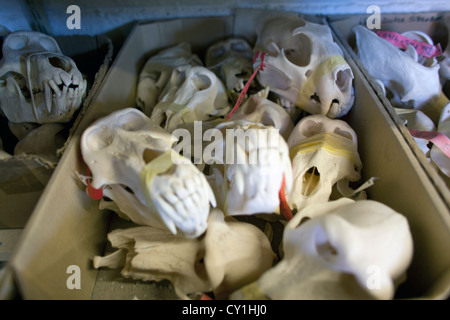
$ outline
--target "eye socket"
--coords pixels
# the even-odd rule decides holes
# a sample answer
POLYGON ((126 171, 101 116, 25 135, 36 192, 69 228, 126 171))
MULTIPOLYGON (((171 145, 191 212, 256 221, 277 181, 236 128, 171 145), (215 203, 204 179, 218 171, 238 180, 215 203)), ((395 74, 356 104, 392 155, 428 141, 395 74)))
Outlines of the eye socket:
POLYGON ((245 43, 241 41, 236 41, 238 42, 232 42, 230 46, 233 51, 242 52, 244 52, 248 50, 248 48, 245 44, 245 43))
POLYGON ((39 44, 48 51, 51 52, 59 52, 59 49, 56 43, 56 41, 50 38, 44 37, 40 37, 39 40, 39 44))
POLYGON ((301 131, 301 132, 306 138, 313 136, 322 132, 323 130, 323 123, 314 121, 312 120, 307 120, 303 125, 301 131))
POLYGON ((114 139, 114 137, 109 127, 103 126, 98 126, 89 131, 85 139, 87 148, 90 150, 96 151, 104 149, 110 145, 111 145, 114 139))
POLYGON ((209 77, 205 75, 199 74, 193 78, 193 81, 196 87, 199 91, 207 89, 211 86, 211 81, 209 77))
POLYGON ((353 135, 349 132, 345 130, 343 130, 339 128, 335 128, 334 131, 334 133, 339 135, 350 140, 351 141, 353 141, 353 135))
POLYGON ((209 53, 210 57, 214 58, 215 59, 221 57, 225 52, 225 50, 223 46, 219 46, 221 47, 213 48, 211 49, 209 53))
POLYGON ((7 45, 10 49, 15 50, 20 50, 24 48, 28 45, 28 39, 26 36, 22 35, 11 35, 7 40, 7 45))
POLYGON ((146 125, 146 121, 145 120, 141 115, 136 112, 132 111, 129 111, 119 117, 118 122, 118 126, 124 130, 129 131, 136 131, 140 130, 146 125))

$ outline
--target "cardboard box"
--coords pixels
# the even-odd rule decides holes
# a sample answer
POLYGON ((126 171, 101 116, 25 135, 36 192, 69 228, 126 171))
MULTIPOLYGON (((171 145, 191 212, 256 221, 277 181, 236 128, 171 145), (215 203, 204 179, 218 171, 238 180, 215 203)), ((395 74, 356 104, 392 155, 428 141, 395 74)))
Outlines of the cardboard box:
MULTIPOLYGON (((352 28, 357 25, 361 25, 366 26, 369 15, 353 15, 347 16, 338 16, 328 17, 329 24, 335 33, 363 73, 376 94, 380 102, 385 108, 387 112, 423 168, 432 181, 440 195, 449 207, 450 203, 450 178, 445 175, 430 163, 411 135, 408 129, 396 113, 392 105, 358 58, 356 52, 356 40, 352 28)), ((443 51, 450 44, 448 43, 450 28, 450 14, 447 12, 431 12, 427 13, 403 14, 385 14, 381 13, 381 30, 402 33, 408 31, 415 30, 424 32, 430 36, 435 44, 440 43, 443 51)), ((448 90, 449 83, 443 85, 443 91, 450 100, 450 93, 448 90)))
MULTIPOLYGON (((156 299, 175 298, 169 283, 142 283, 121 278, 119 270, 94 270, 92 260, 95 255, 103 255, 108 249, 106 237, 108 230, 113 229, 119 221, 112 215, 99 211, 97 202, 89 198, 77 181, 75 172, 85 173, 85 168, 80 151, 80 137, 85 128, 97 119, 116 110, 135 106, 135 99, 137 76, 148 57, 161 49, 186 41, 191 43, 193 51, 201 55, 213 41, 231 36, 243 36, 253 43, 255 39, 255 24, 263 14, 278 14, 274 12, 247 10, 237 10, 232 16, 180 19, 136 25, 121 50, 92 101, 92 106, 87 110, 38 203, 23 233, 18 246, 7 266, 4 281, 3 292, 10 293, 14 291, 11 284, 15 283, 21 297, 27 299, 156 299), (67 283, 73 266, 79 267, 80 289, 69 289, 67 283)), ((359 142, 359 150, 363 165, 363 181, 373 177, 379 177, 374 186, 367 190, 369 198, 382 202, 405 215, 410 224, 414 240, 414 260, 408 272, 408 280, 399 288, 397 298, 425 298, 440 299, 448 296, 450 285, 450 257, 447 253, 450 246, 450 221, 449 208, 409 147, 394 122, 349 54, 345 51, 345 57, 354 72, 355 104, 345 120, 356 130, 359 142)))
MULTIPOLYGON (((72 58, 88 83, 87 93, 83 103, 74 115, 71 121, 66 124, 61 134, 65 142, 58 151, 58 155, 53 159, 45 158, 36 154, 18 155, 0 160, 0 204, 2 209, 0 213, 0 228, 23 228, 26 224, 47 183, 52 175, 57 164, 57 158, 63 154, 64 150, 83 115, 89 106, 93 96, 97 90, 112 60, 113 49, 111 40, 104 36, 93 37, 89 36, 60 36, 55 38, 64 54, 72 58)), ((17 139, 8 129, 7 118, 1 117, 1 124, 2 128, 0 135, 3 140, 4 149, 12 155, 17 139)))

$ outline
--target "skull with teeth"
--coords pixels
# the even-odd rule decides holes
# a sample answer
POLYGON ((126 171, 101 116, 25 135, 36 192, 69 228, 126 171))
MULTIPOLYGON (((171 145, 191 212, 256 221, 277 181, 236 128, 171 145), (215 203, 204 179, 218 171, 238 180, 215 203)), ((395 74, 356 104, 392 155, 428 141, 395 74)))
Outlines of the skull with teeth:
POLYGON ((206 222, 210 208, 210 203, 215 207, 215 199, 212 191, 205 177, 194 165, 190 160, 172 151, 172 136, 138 110, 133 108, 127 108, 113 113, 98 120, 85 130, 81 139, 81 149, 83 158, 93 174, 92 187, 96 189, 105 188, 104 195, 117 202, 120 210, 130 218, 132 222, 159 227, 164 226, 175 234, 179 230, 187 237, 197 237, 206 230, 206 222))
POLYGON ((63 55, 55 39, 42 33, 29 31, 22 31, 9 34, 5 39, 2 50, 4 56, 0 62, 0 108, 9 121, 19 123, 26 122, 41 123, 54 122, 66 122, 70 121, 75 111, 80 107, 87 88, 86 83, 72 58, 63 55))
POLYGON ((327 26, 311 23, 297 17, 287 16, 273 18, 264 22, 257 34, 256 50, 268 53, 262 59, 260 54, 253 64, 256 70, 263 62, 263 68, 258 71, 257 79, 261 85, 268 88, 281 99, 281 104, 290 110, 295 106, 311 114, 322 114, 332 118, 338 118, 346 114, 353 105, 354 97, 352 84, 353 74, 350 67, 343 58, 341 49, 333 40, 330 30, 327 26))

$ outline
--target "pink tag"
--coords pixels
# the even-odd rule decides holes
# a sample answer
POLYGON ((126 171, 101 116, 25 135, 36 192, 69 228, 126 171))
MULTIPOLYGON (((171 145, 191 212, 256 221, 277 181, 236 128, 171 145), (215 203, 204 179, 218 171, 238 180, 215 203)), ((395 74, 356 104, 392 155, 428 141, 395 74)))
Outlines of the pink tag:
POLYGON ((249 79, 242 90, 235 105, 231 111, 227 114, 227 119, 230 119, 232 115, 238 108, 242 102, 244 98, 244 97, 248 90, 251 84, 251 83, 259 70, 263 70, 263 67, 264 57, 266 53, 257 51, 255 55, 253 63, 255 63, 260 53, 261 53, 261 63, 254 72, 249 79))
POLYGON ((435 57, 442 55, 442 49, 440 44, 434 45, 430 45, 430 44, 414 40, 402 35, 395 32, 385 31, 376 31, 377 35, 382 38, 401 49, 406 50, 408 45, 412 45, 416 50, 418 54, 428 58, 435 57))
POLYGON ((439 132, 421 131, 413 129, 409 130, 413 137, 418 138, 426 139, 426 140, 430 141, 440 149, 450 158, 450 140, 446 135, 439 132))

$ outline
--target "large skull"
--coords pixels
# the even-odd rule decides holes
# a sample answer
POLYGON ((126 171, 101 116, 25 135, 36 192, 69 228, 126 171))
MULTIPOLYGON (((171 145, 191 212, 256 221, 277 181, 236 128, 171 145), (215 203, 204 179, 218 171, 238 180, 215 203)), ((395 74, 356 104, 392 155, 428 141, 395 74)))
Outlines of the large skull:
POLYGON ((255 95, 251 95, 233 114, 229 119, 231 121, 240 119, 241 120, 245 120, 260 123, 266 126, 272 126, 279 130, 280 134, 287 140, 287 139, 291 133, 294 126, 290 116, 284 108, 268 99, 255 95))
POLYGON ((86 82, 72 59, 63 55, 55 39, 42 33, 29 31, 22 31, 9 34, 5 39, 2 50, 3 58, 0 62, 0 105, 1 109, 10 122, 32 122, 36 123, 57 122, 66 122, 70 121, 74 112, 80 107, 87 88, 86 82))
POLYGON ((333 187, 337 182, 359 181, 362 164, 357 149, 357 136, 353 129, 343 120, 329 118, 322 115, 310 115, 302 119, 293 130, 288 140, 293 169, 293 186, 287 200, 292 209, 300 209, 314 203, 327 202, 332 192, 333 187))
POLYGON ((411 108, 423 111, 436 125, 438 122, 440 114, 443 107, 442 103, 437 103, 441 94, 441 88, 439 74, 439 65, 436 59, 427 60, 428 64, 422 64, 418 62, 418 55, 414 48, 411 46, 404 52, 372 31, 363 26, 355 26, 353 30, 356 36, 358 56, 370 75, 381 82, 385 86, 388 98, 394 107, 403 108, 411 108))
POLYGON ((206 120, 212 116, 222 116, 229 110, 228 99, 224 85, 213 72, 204 67, 184 65, 175 68, 172 72, 171 76, 162 93, 159 101, 152 111, 151 119, 159 124, 168 131, 172 132, 178 125, 196 121, 206 120))
POLYGON ((406 277, 405 273, 411 262, 413 253, 413 242, 408 222, 404 216, 381 203, 371 200, 354 201, 347 198, 341 199, 322 204, 314 204, 300 211, 286 225, 283 236, 284 257, 277 265, 265 273, 253 284, 233 294, 232 298, 249 298, 249 292, 259 294, 259 298, 288 299, 393 299, 396 288, 406 277))
POLYGON ((149 227, 140 227, 115 230, 108 235, 111 245, 119 250, 108 256, 94 258, 94 268, 107 267, 115 268, 123 267, 121 274, 125 277, 137 280, 152 281, 170 280, 174 287, 176 294, 183 299, 193 298, 196 294, 213 291, 216 299, 224 299, 233 291, 257 279, 260 275, 271 267, 276 257, 267 238, 263 232, 251 224, 237 221, 229 217, 225 220, 222 212, 216 209, 211 212, 208 222, 208 227, 204 236, 194 239, 187 239, 183 237, 171 234, 165 230, 149 227))
POLYGON ((229 39, 218 41, 208 48, 205 59, 205 66, 216 74, 225 84, 229 97, 236 100, 239 94, 244 87, 246 81, 248 81, 253 72, 252 57, 253 59, 252 49, 249 43, 243 39, 237 38, 229 38, 229 39))
POLYGON ((156 104, 162 91, 169 80, 173 69, 178 66, 185 65, 201 66, 202 63, 198 56, 192 53, 190 44, 186 42, 181 42, 181 43, 163 50, 152 56, 148 59, 141 71, 138 78, 136 104, 140 107, 147 116, 150 116, 153 108, 156 104))
MULTIPOLYGON (((263 70, 258 71, 257 78, 261 85, 268 88, 281 98, 282 105, 288 108, 296 106, 309 113, 326 115, 331 118, 336 118, 345 115, 353 105, 354 97, 352 84, 353 74, 351 69, 343 58, 341 49, 333 40, 331 32, 327 26, 311 23, 297 17, 287 16, 274 18, 265 22, 257 34, 257 42, 254 49, 268 53, 264 56, 263 70)), ((257 58, 254 64, 254 68, 260 67, 261 58, 257 58)))
POLYGON ((203 233, 206 228, 206 222, 210 207, 209 203, 215 204, 214 196, 205 177, 189 160, 171 151, 172 136, 166 132, 137 109, 130 108, 117 111, 97 121, 84 131, 81 140, 81 149, 84 160, 93 173, 92 187, 98 189, 107 186, 105 194, 113 200, 122 201, 125 214, 130 213, 129 218, 138 223, 146 223, 151 224, 152 218, 147 219, 141 215, 159 215, 162 220, 171 232, 176 233, 178 228, 185 236, 194 237, 203 233), (115 187, 132 191, 133 196, 124 195, 124 190, 115 191, 115 187), (127 210, 125 206, 134 206, 130 202, 139 201, 133 209, 127 210))

